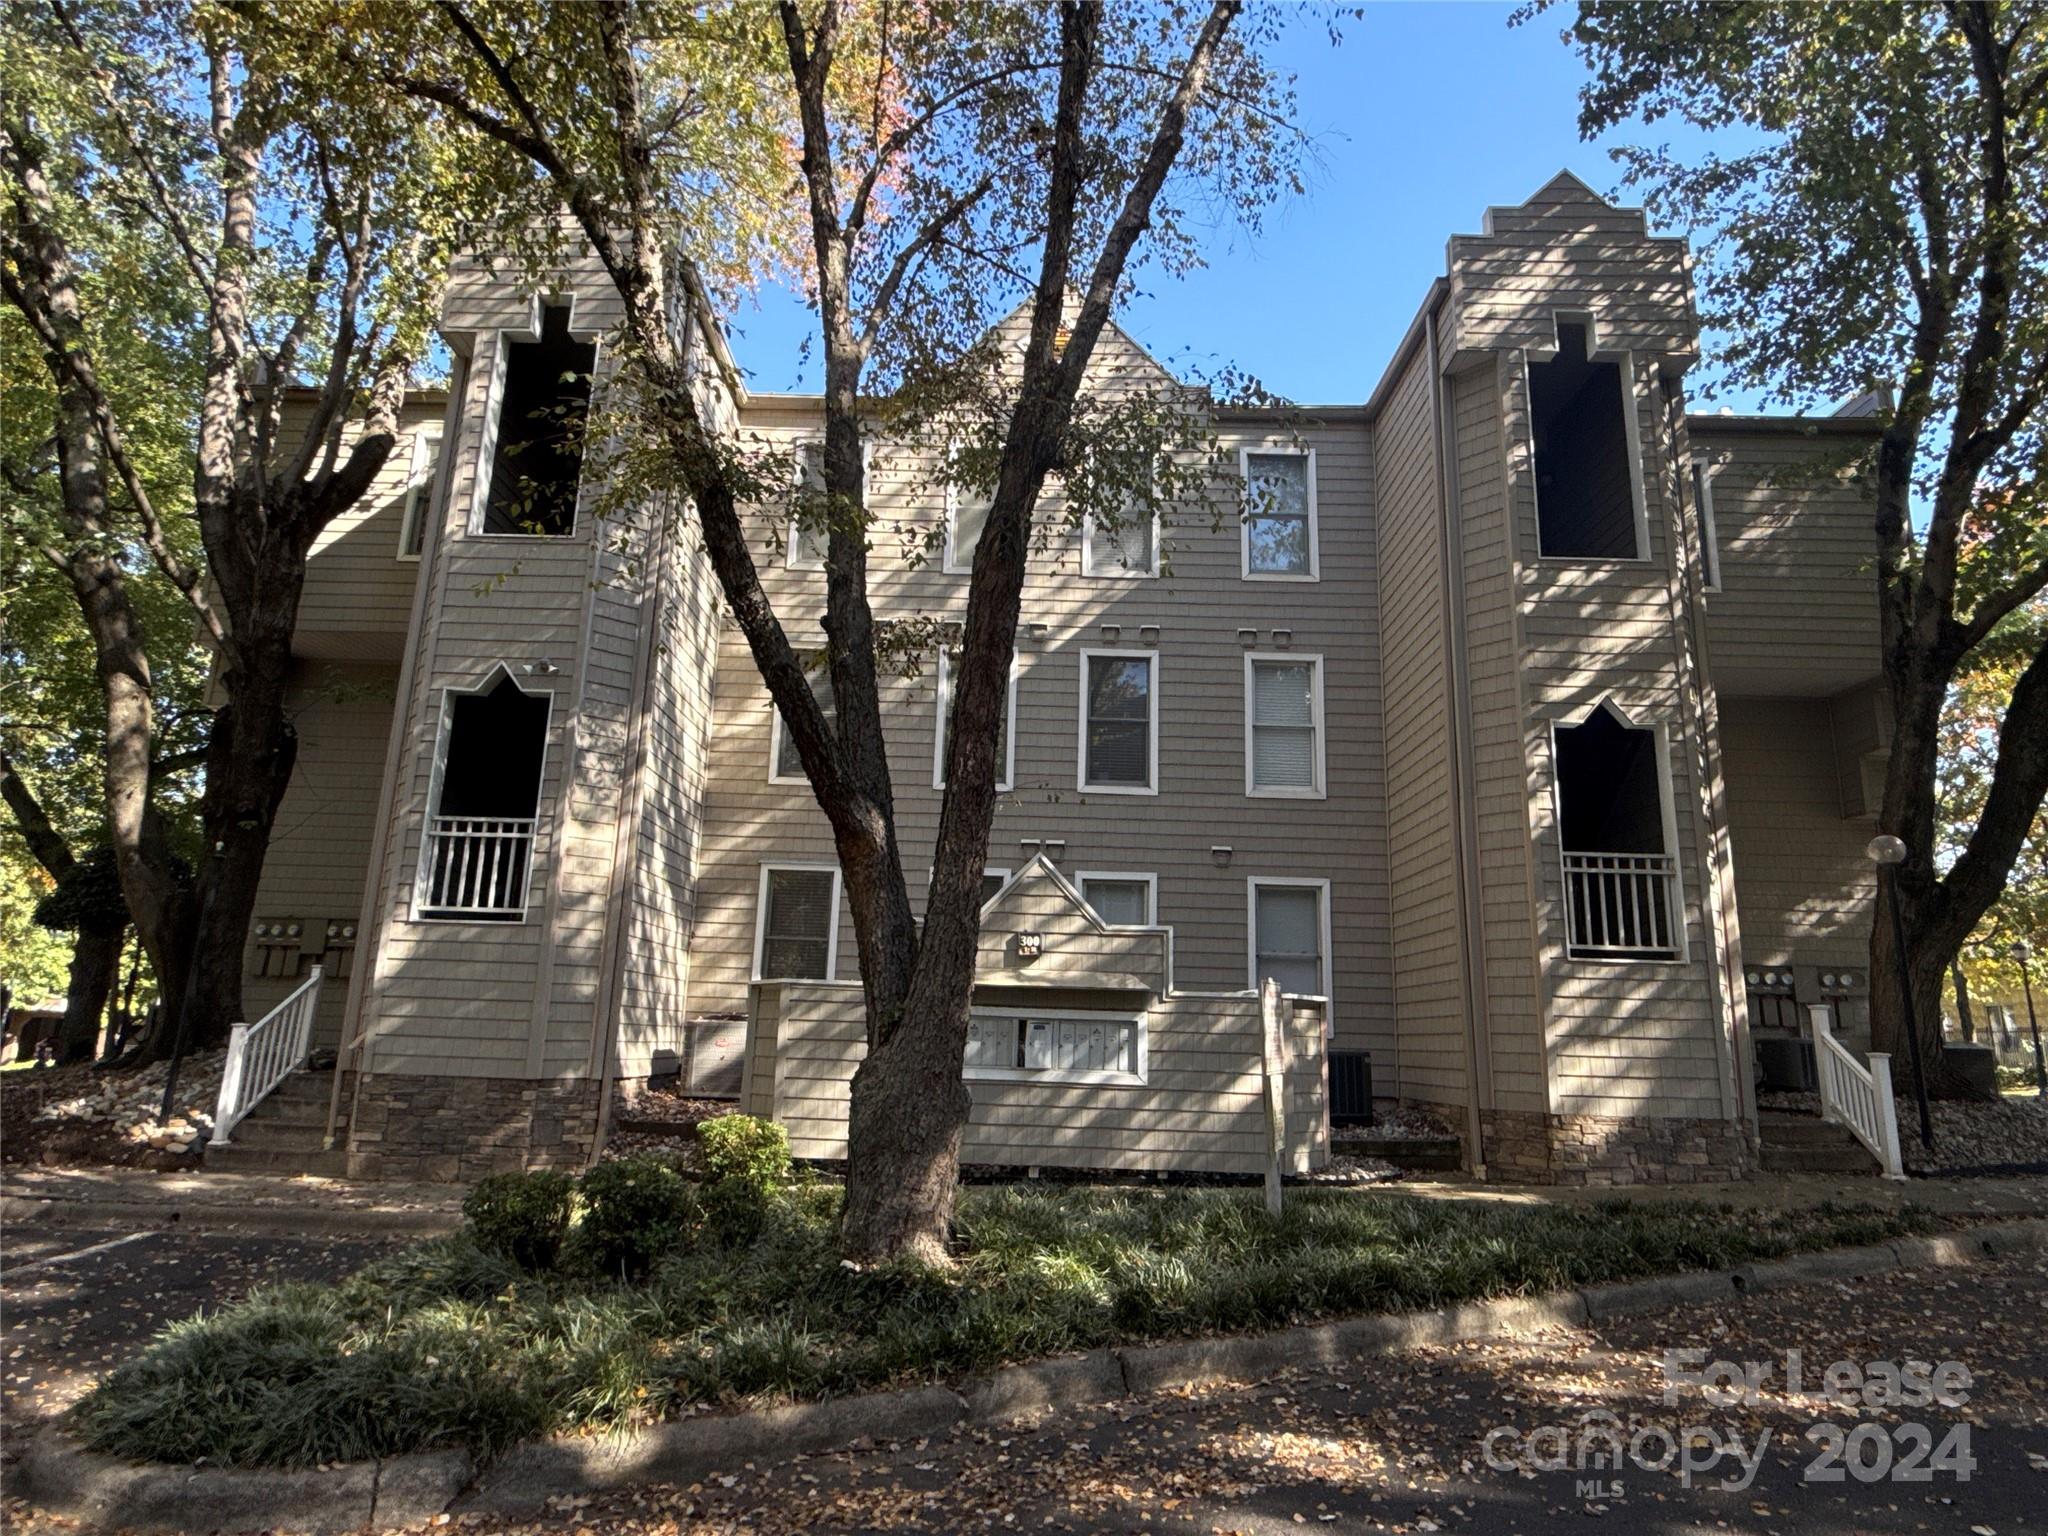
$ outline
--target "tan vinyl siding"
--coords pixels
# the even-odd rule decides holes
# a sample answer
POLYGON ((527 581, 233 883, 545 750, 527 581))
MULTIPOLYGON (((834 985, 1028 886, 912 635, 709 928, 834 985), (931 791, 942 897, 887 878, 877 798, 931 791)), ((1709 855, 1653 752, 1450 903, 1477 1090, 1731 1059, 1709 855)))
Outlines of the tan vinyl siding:
MULTIPOLYGON (((447 411, 446 393, 436 390, 407 395, 396 442, 365 496, 323 528, 310 550, 293 646, 296 655, 315 659, 396 662, 402 651, 420 563, 399 558, 403 509, 412 472, 414 438, 442 431, 447 411)), ((287 441, 304 426, 309 406, 293 401, 284 412, 282 430, 287 441)), ((352 446, 360 432, 360 420, 352 424, 346 440, 352 446)))
POLYGON ((1727 775, 1735 877, 1746 964, 1866 966, 1874 890, 1874 870, 1863 850, 1872 828, 1868 820, 1844 818, 1838 793, 1831 733, 1817 721, 1812 700, 1725 697, 1721 698, 1721 740, 1727 775))
POLYGON ((1525 752, 1526 705, 1521 686, 1522 639, 1516 601, 1520 560, 1509 520, 1500 370, 1481 368, 1460 379, 1454 393, 1454 430, 1461 529, 1466 670, 1473 748, 1473 782, 1490 1075, 1494 1107, 1529 1112, 1546 1111, 1549 1099, 1543 1044, 1544 1007, 1532 906, 1531 795, 1538 793, 1525 752))
MULTIPOLYGON (((1062 869, 1156 872, 1159 921, 1174 927, 1182 986, 1242 989, 1248 976, 1246 878, 1260 875, 1328 876, 1333 882, 1334 1018, 1339 1045, 1392 1053, 1377 630, 1370 620, 1377 590, 1369 444, 1356 423, 1308 424, 1301 434, 1317 455, 1321 582, 1242 582, 1236 503, 1178 509, 1164 527, 1165 575, 1082 579, 1077 536, 1055 533, 1050 552, 1034 556, 1022 601, 1015 788, 999 798, 988 862, 1016 869, 1039 839, 1063 840, 1062 869), (1256 631, 1258 650, 1273 650, 1281 628, 1290 652, 1324 658, 1327 799, 1255 799, 1244 794, 1244 628, 1256 631), (1152 797, 1076 791, 1081 652, 1084 647, 1158 651, 1160 794, 1152 797), (1226 866, 1210 850, 1230 848, 1226 866)), ((730 626, 723 637, 708 772, 705 851, 692 979, 693 1012, 741 1009, 752 956, 761 864, 833 862, 832 839, 807 786, 769 783, 771 708, 743 640, 730 626)), ((919 484, 917 450, 883 441, 872 450, 869 493, 878 523, 869 575, 878 617, 963 616, 967 577, 902 561, 902 543, 939 527, 943 497, 919 484)), ((931 786, 937 717, 933 668, 913 680, 884 680, 883 705, 901 841, 914 903, 923 901, 942 794, 931 786)), ((798 645, 818 644, 824 575, 789 571, 771 548, 781 517, 765 513, 755 519, 755 549, 769 593, 798 645)), ((780 443, 818 429, 815 403, 763 400, 748 410, 748 428, 780 443)), ((1288 440, 1223 423, 1232 478, 1238 445, 1288 440)), ((842 917, 838 950, 841 979, 858 974, 850 919, 842 917)), ((1055 485, 1040 506, 1040 520, 1057 526, 1063 514, 1055 485)))
POLYGON ((1452 802, 1446 791, 1453 768, 1447 642, 1442 586, 1443 550, 1429 371, 1418 353, 1390 396, 1374 432, 1382 541, 1382 605, 1378 615, 1385 673, 1391 935, 1399 1037, 1395 1081, 1401 1096, 1446 1103, 1466 1100, 1466 1009, 1452 802))
POLYGON ((1706 598, 1715 678, 1722 691, 1755 696, 1830 696, 1877 676, 1880 647, 1875 584, 1872 491, 1857 461, 1867 460, 1872 441, 1862 434, 1834 433, 1809 440, 1782 433, 1748 433, 1717 427, 1712 416, 1690 421, 1693 453, 1711 465, 1711 500, 1718 541, 1721 589, 1706 598))
MULTIPOLYGON (((1252 993, 1185 995, 1169 986, 1165 929, 1105 930, 1069 891, 1034 863, 1001 892, 984 917, 975 1006, 1018 1010, 1071 1010, 1144 1019, 1146 1080, 1135 1084, 969 1078, 973 1106, 960 1155, 965 1163, 1257 1174, 1267 1159, 1260 1000, 1252 993), (1016 940, 1022 932, 1039 935, 1044 952, 1035 959, 1019 958, 1016 940)), ((845 1156, 848 1084, 866 1048, 861 991, 850 983, 791 982, 753 987, 744 1103, 756 1113, 770 1113, 787 1127, 797 1156, 835 1160, 845 1156)), ((1322 1103, 1323 1017, 1319 1002, 1295 999, 1285 1005, 1288 1046, 1286 1167, 1302 1173, 1327 1161, 1327 1133, 1322 1103)))
POLYGON ((314 1032, 314 1046, 331 1048, 339 1043, 349 972, 361 950, 347 940, 327 949, 329 924, 352 929, 358 924, 394 706, 395 674, 390 667, 302 662, 288 703, 298 735, 298 750, 267 853, 255 909, 258 924, 290 919, 303 927, 296 974, 280 977, 258 976, 256 946, 251 945, 243 988, 245 1008, 252 1023, 283 999, 313 964, 322 964, 325 972, 314 1032))
POLYGON ((1445 324, 1445 351, 1457 355, 1528 348, 1547 350, 1555 345, 1554 316, 1558 310, 1592 315, 1598 349, 1682 357, 1697 355, 1698 322, 1693 310, 1688 257, 1683 239, 1649 238, 1641 211, 1609 206, 1567 173, 1561 173, 1520 207, 1489 209, 1485 234, 1454 236, 1450 242, 1449 307, 1445 324))
MULTIPOLYGON (((398 779, 382 942, 366 999, 366 1070, 446 1075, 550 1078, 591 1072, 615 825, 626 781, 627 725, 643 579, 616 579, 646 531, 630 529, 625 553, 610 547, 619 527, 597 528, 592 477, 585 475, 576 532, 561 538, 477 537, 468 533, 494 429, 497 359, 507 334, 527 328, 534 308, 512 283, 481 284, 458 271, 446 313, 471 343, 465 393, 457 414, 431 597, 398 779), (413 898, 446 694, 482 685, 502 662, 525 691, 552 696, 526 920, 517 923, 415 920, 413 898)), ((578 330, 604 330, 617 320, 616 298, 607 282, 588 261, 568 275, 578 330)), ((613 360, 599 348, 599 390, 613 360)))
POLYGON ((617 1023, 617 1073, 628 1081, 680 1068, 685 1048, 683 1025, 688 1013, 689 947, 694 919, 706 747, 711 724, 711 685, 718 641, 718 609, 699 534, 692 526, 682 531, 664 574, 650 674, 640 823, 636 832, 624 966, 617 1023))

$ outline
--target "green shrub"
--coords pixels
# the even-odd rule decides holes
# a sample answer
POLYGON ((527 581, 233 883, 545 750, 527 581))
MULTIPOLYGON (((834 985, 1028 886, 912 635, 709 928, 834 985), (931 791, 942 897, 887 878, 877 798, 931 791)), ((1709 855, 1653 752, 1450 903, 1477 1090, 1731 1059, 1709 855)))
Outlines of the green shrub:
POLYGON ((580 1187, 584 1210, 578 1229, 578 1239, 592 1265, 600 1274, 630 1278, 645 1274, 655 1261, 675 1246, 702 1220, 702 1208, 686 1181, 670 1162, 653 1156, 635 1156, 599 1163, 583 1176, 580 1187))
POLYGON ((570 1175, 557 1169, 491 1174, 480 1180, 465 1199, 462 1209, 478 1246, 506 1256, 530 1272, 542 1272, 555 1267, 573 1212, 575 1185, 570 1175))
POLYGON ((772 1121, 744 1114, 730 1114, 703 1121, 696 1127, 703 1161, 709 1179, 715 1182, 741 1182, 765 1191, 786 1181, 792 1165, 786 1129, 772 1121))

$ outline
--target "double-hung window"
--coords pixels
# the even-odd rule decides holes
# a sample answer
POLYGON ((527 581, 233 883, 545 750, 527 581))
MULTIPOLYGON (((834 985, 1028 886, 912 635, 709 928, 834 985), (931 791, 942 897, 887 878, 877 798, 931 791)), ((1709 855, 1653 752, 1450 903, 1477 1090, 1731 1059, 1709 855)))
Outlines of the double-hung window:
POLYGON ((1319 572, 1315 461, 1314 450, 1241 450, 1241 469, 1246 491, 1242 527, 1242 576, 1249 580, 1317 580, 1319 572))
POLYGON ((942 567, 947 573, 964 574, 971 571, 976 550, 992 505, 993 493, 949 478, 946 488, 947 513, 942 567))
POLYGON ((1245 660, 1246 758, 1246 794, 1256 796, 1319 798, 1325 794, 1323 726, 1324 722, 1322 664, 1320 656, 1253 653, 1245 660))
POLYGON ((1157 509, 1148 505, 1153 499, 1152 487, 1137 485, 1127 477, 1109 477, 1132 487, 1121 497, 1122 505, 1111 527, 1091 511, 1083 516, 1082 575, 1087 578, 1156 577, 1160 570, 1160 521, 1157 509))
POLYGON ((1146 927, 1155 923, 1157 878, 1153 873, 1119 872, 1082 872, 1078 878, 1082 897, 1105 924, 1114 927, 1146 927))
POLYGON ((825 504, 824 449, 822 442, 812 440, 797 445, 791 513, 787 532, 786 565, 791 570, 824 570, 830 533, 824 521, 825 504))
POLYGON ((403 504, 398 559, 418 561, 424 547, 441 457, 442 432, 437 427, 414 434, 407 483, 403 504))
POLYGON ((1079 789, 1110 793, 1157 794, 1158 788, 1159 677, 1157 652, 1086 649, 1081 656, 1079 789))
MULTIPOLYGON (((946 767, 952 740, 952 727, 954 660, 949 651, 941 650, 938 664, 937 687, 937 719, 932 787, 943 789, 946 783, 946 767)), ((1012 790, 1015 774, 1015 729, 1019 667, 1014 653, 1009 670, 1004 706, 996 748, 997 792, 1012 790)))
POLYGON ((763 865, 760 878, 753 972, 755 980, 830 980, 835 975, 840 882, 837 866, 763 865))
MULTIPOLYGON (((771 736, 771 761, 770 782, 778 784, 800 784, 808 782, 797 747, 778 709, 774 709, 771 736)), ((808 670, 807 675, 813 695, 825 717, 828 727, 836 728, 836 705, 828 668, 820 665, 808 670)))
POLYGON ((1249 880, 1249 986, 1256 992, 1268 976, 1277 981, 1283 993, 1328 998, 1330 991, 1329 951, 1329 881, 1321 879, 1254 879, 1249 880))

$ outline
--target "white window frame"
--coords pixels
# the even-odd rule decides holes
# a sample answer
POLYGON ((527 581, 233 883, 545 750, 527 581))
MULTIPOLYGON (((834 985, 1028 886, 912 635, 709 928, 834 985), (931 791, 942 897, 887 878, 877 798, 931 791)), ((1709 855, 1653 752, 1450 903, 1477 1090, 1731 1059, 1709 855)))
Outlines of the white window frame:
POLYGON ((1082 647, 1080 651, 1076 782, 1078 790, 1087 793, 1144 796, 1157 796, 1159 791, 1161 668, 1158 650, 1082 647), (1087 732, 1089 720, 1089 680, 1091 662, 1097 658, 1112 660, 1146 660, 1150 664, 1148 755, 1148 782, 1144 785, 1099 785, 1088 782, 1087 732))
MULTIPOLYGON (((816 573, 826 570, 826 560, 821 558, 815 562, 802 561, 796 556, 799 548, 799 519, 793 509, 785 527, 785 569, 793 572, 816 573)), ((793 471, 792 497, 800 495, 803 487, 803 455, 814 447, 822 455, 825 440, 821 434, 806 434, 793 441, 796 459, 793 471)), ((872 440, 863 440, 862 447, 863 481, 871 474, 872 440)))
POLYGON ((999 882, 982 904, 983 909, 1000 894, 1009 883, 1012 876, 1012 869, 1006 866, 986 866, 984 870, 984 880, 992 878, 999 882))
POLYGON ((1253 651, 1244 656, 1244 743, 1245 795, 1256 798, 1327 799, 1326 774, 1326 717, 1324 687, 1324 657, 1319 653, 1300 653, 1289 651, 1253 651), (1258 787, 1255 782, 1254 702, 1256 666, 1261 662, 1292 664, 1308 663, 1312 669, 1311 701, 1314 744, 1312 785, 1304 787, 1258 787))
POLYGON ((1536 484, 1532 381, 1529 375, 1531 360, 1527 350, 1522 351, 1523 391, 1523 432, 1527 447, 1528 480, 1535 520, 1537 562, 1568 566, 1645 565, 1652 561, 1633 351, 1605 353, 1599 348, 1596 316, 1587 311, 1554 311, 1552 318, 1553 344, 1549 358, 1536 358, 1538 362, 1554 359, 1559 346, 1558 327, 1565 324, 1584 327, 1588 363, 1612 361, 1617 363, 1634 523, 1634 555, 1622 557, 1593 557, 1546 554, 1542 547, 1540 489, 1536 484))
MULTIPOLYGON (((932 786, 936 789, 944 789, 948 718, 952 683, 951 653, 942 648, 939 654, 935 691, 936 697, 935 732, 932 786)), ((1013 650, 1008 675, 1006 702, 1007 713, 1004 740, 1004 758, 995 788, 998 793, 1008 792, 1014 788, 1017 727, 1017 705, 1020 659, 1013 650)))
MULTIPOLYGON (((781 711, 771 694, 768 699, 771 718, 770 746, 768 762, 768 781, 771 785, 808 786, 809 780, 806 774, 785 775, 780 772, 780 760, 786 727, 781 711)), ((814 672, 827 672, 827 664, 821 663, 818 667, 806 669, 805 675, 808 682, 814 672)), ((836 722, 836 698, 834 716, 836 722)))
POLYGON ((1152 475, 1153 505, 1151 521, 1151 559, 1149 569, 1135 569, 1120 563, 1109 569, 1096 569, 1094 557, 1095 516, 1092 511, 1084 513, 1081 525, 1081 575, 1087 579, 1157 579, 1161 574, 1163 558, 1162 543, 1162 514, 1157 502, 1157 467, 1155 462, 1152 475))
MULTIPOLYGON (((959 493, 960 487, 949 477, 945 487, 945 517, 942 559, 942 573, 954 575, 969 575, 972 569, 972 556, 965 565, 956 560, 955 537, 959 493)), ((949 470, 957 455, 957 446, 948 445, 949 470)), ((982 531, 985 537, 986 522, 982 531)))
POLYGON ((793 860, 780 860, 761 863, 758 880, 753 952, 750 965, 750 980, 756 982, 805 983, 836 980, 842 892, 842 873, 837 863, 793 860), (829 871, 832 877, 829 924, 827 942, 826 974, 823 978, 763 976, 762 967, 770 876, 776 872, 814 872, 829 871))
POLYGON ((1695 473, 1694 487, 1702 555, 1703 591, 1718 594, 1722 589, 1721 558, 1712 483, 1719 466, 1712 454, 1697 452, 1691 456, 1690 467, 1695 473))
POLYGON ((962 1077, 967 1081, 983 1081, 1107 1086, 1145 1086, 1149 1081, 1149 1030, 1146 1014, 1099 1010, 1041 1009, 1026 1007, 977 1007, 970 1010, 971 1016, 984 1018, 1064 1020, 1130 1026, 1135 1034, 1136 1073, 1109 1071, 1035 1070, 1027 1068, 964 1067, 962 1077))
POLYGON ((1153 872, 1087 870, 1077 872, 1074 878, 1075 885, 1092 912, 1109 928, 1123 928, 1129 925, 1112 924, 1096 910, 1086 894, 1089 881, 1140 883, 1146 887, 1146 914, 1143 922, 1135 926, 1142 928, 1158 927, 1158 875, 1153 872))
POLYGON ((439 502, 436 493, 443 469, 445 427, 439 422, 418 429, 413 435, 407 477, 401 503, 401 520, 396 560, 418 564, 425 546, 424 524, 430 509, 439 502), (422 463, 429 441, 435 446, 432 459, 422 463), (417 531, 421 549, 409 550, 417 531))
MULTIPOLYGON (((1308 888, 1318 891, 1319 941, 1321 952, 1326 1031, 1334 1014, 1331 894, 1331 882, 1329 878, 1268 876, 1247 876, 1247 923, 1246 930, 1248 991, 1258 993, 1262 979, 1258 976, 1257 901, 1260 888, 1308 888)), ((1301 997, 1305 994, 1282 994, 1301 997)))
POLYGON ((544 309, 567 307, 566 332, 572 339, 587 339, 593 348, 589 410, 596 410, 599 375, 603 366, 603 337, 597 332, 579 338, 576 322, 577 296, 573 292, 535 298, 527 327, 498 330, 495 334, 492 365, 488 381, 479 451, 470 489, 470 506, 464 534, 467 538, 526 542, 574 539, 582 530, 581 510, 584 488, 584 466, 580 466, 570 529, 560 534, 486 532, 484 526, 501 425, 500 420, 512 341, 538 341, 545 323, 544 309))
POLYGON ((1685 873, 1679 844, 1669 727, 1664 721, 1635 719, 1605 695, 1589 707, 1550 721, 1548 735, 1553 854, 1558 881, 1558 909, 1566 928, 1561 950, 1567 963, 1611 968, 1625 966, 1689 966, 1690 944, 1686 913, 1685 873), (1567 887, 1569 882, 1564 863, 1566 853, 1562 833, 1562 789, 1556 732, 1583 725, 1604 708, 1626 728, 1652 733, 1664 840, 1671 865, 1669 895, 1672 905, 1673 952, 1669 955, 1630 957, 1584 955, 1571 953, 1567 887))
POLYGON ((1250 483, 1249 461, 1251 457, 1296 457, 1305 459, 1308 536, 1308 571, 1304 573, 1256 572, 1251 565, 1251 509, 1248 504, 1240 515, 1241 579, 1247 581, 1292 582, 1316 582, 1320 580, 1319 527, 1316 450, 1288 445, 1247 445, 1239 447, 1240 482, 1248 498, 1250 483))
POLYGON ((417 924, 474 924, 487 921, 494 927, 520 926, 532 920, 532 883, 540 849, 546 799, 548 759, 553 747, 553 711, 556 690, 526 687, 503 660, 496 662, 476 686, 469 688, 450 686, 442 688, 433 754, 430 765, 429 792, 420 826, 412 896, 407 921, 417 924), (533 836, 528 848, 521 899, 522 915, 513 921, 502 918, 482 919, 469 915, 424 916, 433 846, 432 824, 439 816, 440 798, 452 733, 452 705, 456 696, 483 696, 496 688, 501 675, 527 696, 548 699, 548 712, 543 725, 543 757, 533 836))

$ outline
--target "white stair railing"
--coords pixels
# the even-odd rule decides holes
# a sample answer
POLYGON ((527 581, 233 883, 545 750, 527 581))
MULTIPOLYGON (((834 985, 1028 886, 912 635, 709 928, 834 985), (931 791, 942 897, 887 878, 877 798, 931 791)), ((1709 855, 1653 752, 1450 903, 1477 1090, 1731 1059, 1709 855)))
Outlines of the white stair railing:
POLYGON ((1904 1179, 1888 1053, 1870 1053, 1867 1069, 1833 1034, 1830 1007, 1812 1004, 1808 1010, 1813 1034, 1823 1119, 1845 1126, 1878 1160, 1887 1178, 1904 1179))
POLYGON ((210 1145, 227 1145, 235 1126, 308 1057, 322 977, 322 967, 313 965, 306 980, 256 1024, 233 1023, 210 1145))

